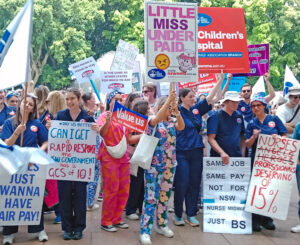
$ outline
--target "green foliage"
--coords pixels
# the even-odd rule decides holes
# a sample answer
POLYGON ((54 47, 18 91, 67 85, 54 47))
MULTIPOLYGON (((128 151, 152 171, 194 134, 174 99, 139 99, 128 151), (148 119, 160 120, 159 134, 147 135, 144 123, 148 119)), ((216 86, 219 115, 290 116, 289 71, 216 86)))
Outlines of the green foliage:
MULTIPOLYGON (((70 83, 69 74, 67 69, 69 64, 76 62, 92 55, 96 58, 107 52, 115 49, 120 38, 138 47, 143 54, 144 50, 144 0, 35 0, 34 11, 34 23, 32 43, 32 55, 31 60, 34 81, 48 85, 53 89, 58 89, 62 87, 67 87, 70 83)), ((249 44, 262 43, 270 43, 271 73, 271 81, 276 90, 282 89, 285 65, 288 64, 296 75, 300 78, 300 0, 176 0, 180 2, 194 2, 206 7, 235 7, 244 8, 246 20, 247 38, 249 44)), ((16 14, 24 4, 26 0, 0 0, 0 30, 4 30, 16 14)), ((249 78, 249 83, 254 83, 258 78, 249 78)))

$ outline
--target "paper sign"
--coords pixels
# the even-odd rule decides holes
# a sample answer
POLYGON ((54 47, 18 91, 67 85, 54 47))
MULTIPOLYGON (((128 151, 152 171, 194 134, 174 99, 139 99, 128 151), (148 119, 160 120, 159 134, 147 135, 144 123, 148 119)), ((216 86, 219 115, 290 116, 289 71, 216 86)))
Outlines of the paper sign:
POLYGON ((249 190, 247 199, 246 210, 250 212, 282 220, 286 220, 288 212, 292 187, 295 180, 295 175, 300 145, 299 146, 299 141, 292 139, 278 136, 274 139, 272 136, 260 134, 258 140, 249 190))
POLYGON ((132 92, 132 71, 102 71, 100 72, 101 76, 101 81, 100 85, 101 93, 109 93, 115 90, 119 90, 118 91, 123 93, 128 94, 132 92))
MULTIPOLYGON (((228 89, 228 91, 234 91, 241 92, 241 88, 244 83, 246 83, 246 77, 244 76, 240 76, 242 77, 232 77, 229 84, 228 89)), ((226 74, 222 84, 222 91, 227 81, 227 74, 226 74)))
POLYGON ((155 2, 145 1, 145 44, 146 66, 146 80, 154 82, 198 82, 197 76, 198 72, 197 67, 197 4, 191 3, 167 2, 155 2))
POLYGON ((246 73, 250 72, 247 44, 244 11, 242 8, 228 8, 198 7, 198 63, 199 73, 221 73, 222 70, 225 73, 246 73))
POLYGON ((47 165, 30 164, 26 172, 19 174, 10 175, 1 173, 0 184, 0 225, 10 226, 15 225, 38 225, 40 221, 44 196, 46 174, 47 170, 47 165))
POLYGON ((110 70, 114 71, 121 70, 133 70, 135 66, 135 62, 136 57, 139 53, 139 49, 132 45, 122 40, 119 40, 119 42, 116 51, 110 70))
POLYGON ((142 133, 145 131, 147 125, 147 121, 149 119, 145 116, 131 110, 125 107, 116 101, 115 101, 113 110, 112 119, 124 126, 137 132, 142 133))
POLYGON ((244 74, 233 74, 233 76, 262 76, 269 71, 269 44, 254 44, 252 45, 248 45, 248 51, 250 66, 250 73, 244 74))
POLYGON ((142 80, 141 76, 140 63, 141 62, 137 61, 135 62, 135 66, 132 73, 132 84, 134 91, 134 92, 138 92, 141 91, 141 86, 142 80))
POLYGON ((217 82, 216 78, 214 74, 199 74, 198 82, 189 82, 187 83, 179 82, 179 89, 184 88, 189 88, 197 86, 203 84, 215 84, 217 82))
POLYGON ((247 192, 250 178, 250 158, 230 158, 230 162, 228 165, 224 165, 221 158, 213 158, 205 157, 203 163, 203 201, 204 205, 203 214, 203 231, 206 232, 222 233, 243 234, 252 234, 252 218, 251 213, 244 212, 247 192))
POLYGON ((48 153, 56 163, 49 166, 47 175, 47 179, 69 180, 76 181, 89 182, 94 180, 95 161, 96 153, 96 132, 91 129, 91 123, 81 122, 73 122, 52 120, 48 135, 48 153))

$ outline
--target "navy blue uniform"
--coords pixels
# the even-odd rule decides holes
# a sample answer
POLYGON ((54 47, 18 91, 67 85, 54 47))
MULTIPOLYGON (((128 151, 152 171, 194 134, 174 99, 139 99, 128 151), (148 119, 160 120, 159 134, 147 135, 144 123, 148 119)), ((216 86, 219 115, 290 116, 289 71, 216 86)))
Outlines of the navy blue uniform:
MULTIPOLYGON (((231 157, 242 157, 241 151, 240 144, 240 137, 244 132, 244 123, 243 116, 239 112, 235 111, 231 116, 223 110, 219 110, 207 119, 207 134, 216 134, 215 139, 219 145, 224 151, 227 154, 231 157)), ((211 147, 210 157, 218 157, 221 155, 215 151, 211 147)))
POLYGON ((39 120, 45 127, 48 120, 53 120, 54 118, 52 114, 48 112, 50 111, 46 110, 40 117, 38 120, 39 120))
POLYGON ((249 122, 253 119, 254 115, 251 109, 250 103, 248 104, 244 102, 246 101, 240 101, 239 103, 238 110, 243 116, 245 121, 248 123, 249 122))
MULTIPOLYGON (((85 229, 86 225, 86 188, 87 182, 73 181, 66 181, 58 180, 58 186, 60 206, 61 210, 62 228, 65 232, 81 232, 85 229)), ((65 109, 57 113, 55 120, 68 121, 73 121, 70 115, 69 109, 65 109)), ((85 110, 81 110, 75 121, 80 122, 94 122, 93 118, 87 114, 85 110)))
POLYGON ((16 114, 16 109, 15 107, 11 107, 6 105, 4 105, 4 107, 0 112, 0 126, 2 126, 4 124, 5 120, 10 118, 16 114))
POLYGON ((175 190, 174 195, 174 207, 176 216, 180 218, 182 217, 183 209, 183 203, 185 200, 186 206, 186 213, 189 218, 197 215, 197 204, 203 168, 203 146, 204 148, 202 137, 199 133, 201 131, 202 123, 202 116, 212 109, 212 105, 208 105, 206 98, 197 103, 188 110, 182 106, 178 106, 185 124, 184 130, 176 132, 176 158, 178 165, 177 165, 174 183, 175 190), (191 120, 197 125, 198 131, 196 128, 191 120))

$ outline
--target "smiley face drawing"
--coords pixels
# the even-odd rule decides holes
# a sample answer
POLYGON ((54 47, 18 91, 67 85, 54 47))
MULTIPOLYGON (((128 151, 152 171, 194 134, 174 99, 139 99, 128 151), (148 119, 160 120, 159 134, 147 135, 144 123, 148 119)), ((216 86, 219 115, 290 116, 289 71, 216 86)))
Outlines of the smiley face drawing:
POLYGON ((170 64, 170 60, 168 56, 164 54, 158 54, 155 59, 155 64, 158 69, 164 70, 168 68, 170 64))

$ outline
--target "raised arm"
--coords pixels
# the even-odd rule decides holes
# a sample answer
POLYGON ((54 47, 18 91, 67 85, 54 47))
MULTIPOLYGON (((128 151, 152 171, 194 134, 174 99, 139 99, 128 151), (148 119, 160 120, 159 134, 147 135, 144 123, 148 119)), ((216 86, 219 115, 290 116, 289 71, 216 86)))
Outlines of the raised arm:
POLYGON ((221 88, 224 77, 224 75, 225 74, 221 73, 217 75, 216 74, 217 83, 206 98, 208 105, 213 104, 217 101, 221 99, 221 88))
POLYGON ((270 76, 270 75, 268 72, 264 74, 264 78, 268 89, 269 93, 265 98, 266 103, 268 103, 274 98, 276 94, 275 95, 275 91, 269 80, 270 76))

